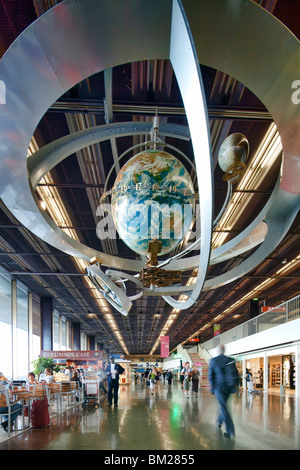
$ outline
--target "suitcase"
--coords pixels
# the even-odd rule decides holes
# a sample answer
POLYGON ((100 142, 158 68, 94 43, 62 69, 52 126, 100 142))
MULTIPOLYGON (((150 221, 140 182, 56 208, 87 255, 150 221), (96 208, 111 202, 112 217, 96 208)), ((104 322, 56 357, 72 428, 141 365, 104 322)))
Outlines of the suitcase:
POLYGON ((42 399, 37 399, 33 401, 32 405, 31 414, 31 421, 32 427, 37 428, 49 426, 50 422, 48 400, 46 397, 42 399))

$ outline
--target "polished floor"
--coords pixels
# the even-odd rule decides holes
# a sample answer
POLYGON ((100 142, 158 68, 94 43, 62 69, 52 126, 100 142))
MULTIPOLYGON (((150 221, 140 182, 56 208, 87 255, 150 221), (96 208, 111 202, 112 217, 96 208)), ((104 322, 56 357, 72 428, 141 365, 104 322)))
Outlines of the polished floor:
POLYGON ((162 381, 153 396, 145 385, 140 383, 120 387, 118 407, 108 407, 105 401, 99 409, 88 412, 83 412, 81 405, 74 406, 61 414, 57 414, 52 417, 50 426, 44 429, 35 429, 31 428, 19 433, 13 432, 9 439, 1 429, 0 450, 139 450, 195 450, 300 450, 300 425, 299 412, 300 400, 288 395, 282 396, 275 394, 253 396, 243 392, 233 395, 230 400, 230 407, 236 430, 236 435, 233 439, 224 437, 223 432, 215 425, 218 407, 215 398, 209 393, 203 393, 196 397, 185 398, 177 381, 170 387, 162 381))

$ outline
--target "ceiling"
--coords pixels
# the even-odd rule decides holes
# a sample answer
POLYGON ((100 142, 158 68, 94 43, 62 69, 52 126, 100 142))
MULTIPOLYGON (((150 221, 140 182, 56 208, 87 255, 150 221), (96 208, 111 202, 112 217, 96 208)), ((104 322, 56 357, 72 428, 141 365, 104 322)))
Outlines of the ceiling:
MULTIPOLYGON (((300 291, 300 262, 291 262, 299 255, 300 221, 299 214, 282 242, 264 261, 246 275, 219 288, 202 292, 194 306, 176 313, 161 297, 143 296, 134 302, 128 316, 123 316, 110 305, 88 281, 83 262, 53 248, 31 233, 17 221, 1 202, 0 217, 0 265, 13 274, 40 297, 51 296, 55 310, 72 322, 80 323, 82 331, 91 336, 111 351, 143 356, 160 352, 159 336, 162 332, 170 337, 170 350, 196 335, 203 342, 213 337, 213 323, 221 323, 221 333, 249 319, 249 299, 259 298, 260 305, 273 306, 298 295, 300 291)), ((142 62, 125 64, 90 77, 71 89, 54 103, 41 120, 32 139, 31 152, 61 137, 89 127, 111 123, 151 121, 157 112, 161 122, 188 126, 179 88, 169 60, 150 60, 142 62)), ((90 146, 71 155, 46 175, 37 188, 37 196, 46 203, 47 211, 57 224, 82 243, 100 251, 130 259, 138 257, 120 240, 101 240, 97 237, 96 228, 99 218, 96 213, 107 178, 116 158, 129 148, 145 141, 145 135, 110 140, 90 146)), ((208 110, 214 173, 214 218, 219 214, 226 196, 227 184, 218 163, 218 153, 221 145, 227 136, 235 132, 243 133, 249 141, 250 149, 247 167, 251 165, 266 135, 272 129, 272 118, 259 100, 245 86, 226 74, 202 65, 202 75, 208 110)), ((281 152, 277 152, 272 164, 265 165, 252 183, 241 189, 237 184, 233 186, 234 195, 239 198, 231 218, 216 227, 213 237, 213 247, 229 240, 247 227, 266 203, 274 187, 280 170, 281 152)), ((54 0, 0 0, 0 46, 2 55, 18 35, 39 16, 59 2, 54 0)), ((294 0, 267 0, 257 2, 284 23, 300 39, 300 4, 294 0)), ((240 264, 251 251, 208 268, 207 279, 219 275, 240 264)), ((191 141, 166 137, 167 143, 178 148, 194 161, 191 141)), ((127 295, 135 295, 135 288, 132 284, 127 291, 127 295)), ((116 174, 113 170, 108 187, 112 186, 116 174)), ((186 281, 192 273, 186 273, 182 276, 186 281)), ((188 168, 195 184, 195 174, 188 168)))

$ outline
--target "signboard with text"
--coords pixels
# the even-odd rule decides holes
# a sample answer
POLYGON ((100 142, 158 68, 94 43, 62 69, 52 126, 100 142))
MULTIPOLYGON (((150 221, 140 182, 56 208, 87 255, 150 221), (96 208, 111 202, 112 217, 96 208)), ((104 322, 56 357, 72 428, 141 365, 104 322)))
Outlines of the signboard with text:
POLYGON ((88 361, 97 361, 103 359, 103 352, 101 351, 94 351, 96 350, 88 351, 82 351, 76 350, 78 351, 41 351, 41 355, 42 357, 51 358, 55 360, 59 360, 88 361))
POLYGON ((277 307, 270 307, 264 306, 261 308, 261 312, 263 313, 266 312, 270 310, 274 310, 274 312, 286 312, 286 308, 285 306, 277 307))

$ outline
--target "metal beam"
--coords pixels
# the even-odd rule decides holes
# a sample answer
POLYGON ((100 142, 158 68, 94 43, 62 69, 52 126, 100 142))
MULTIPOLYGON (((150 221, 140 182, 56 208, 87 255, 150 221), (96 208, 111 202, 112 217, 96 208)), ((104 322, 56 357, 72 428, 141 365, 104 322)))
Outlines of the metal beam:
MULTIPOLYGON (((185 116, 185 109, 181 106, 154 106, 142 104, 130 104, 114 103, 108 109, 108 101, 103 105, 95 100, 58 100, 49 108, 48 112, 81 113, 91 113, 104 115, 107 121, 112 113, 116 115, 128 114, 133 115, 154 115, 157 113, 160 117, 164 115, 169 117, 178 116, 185 116)), ((215 119, 247 120, 254 121, 256 120, 269 122, 273 121, 271 114, 266 109, 233 107, 211 106, 208 107, 208 118, 215 119)))

